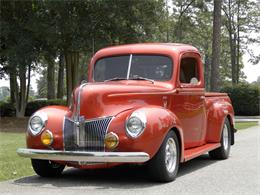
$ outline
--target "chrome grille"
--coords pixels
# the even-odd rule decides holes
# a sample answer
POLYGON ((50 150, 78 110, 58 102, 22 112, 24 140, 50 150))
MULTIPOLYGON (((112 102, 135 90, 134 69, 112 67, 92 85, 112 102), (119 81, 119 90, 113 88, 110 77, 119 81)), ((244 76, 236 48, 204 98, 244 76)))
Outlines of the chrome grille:
POLYGON ((64 125, 64 131, 63 129, 64 137, 64 148, 65 150, 76 151, 104 151, 104 140, 108 126, 110 122, 112 119, 112 117, 107 117, 103 118, 100 118, 92 120, 87 120, 82 123, 77 125, 77 123, 68 118, 65 118, 64 125))

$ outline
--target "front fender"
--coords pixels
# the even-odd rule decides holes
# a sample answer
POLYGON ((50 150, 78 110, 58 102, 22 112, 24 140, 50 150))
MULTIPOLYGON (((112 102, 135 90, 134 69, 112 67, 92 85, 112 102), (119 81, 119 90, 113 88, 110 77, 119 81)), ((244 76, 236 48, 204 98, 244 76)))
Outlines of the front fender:
MULTIPOLYGON (((172 129, 176 130, 180 141, 181 151, 182 156, 184 153, 183 148, 184 150, 183 141, 183 135, 179 120, 174 113, 169 110, 159 106, 147 106, 141 108, 128 110, 120 113, 114 117, 109 127, 108 131, 116 133, 119 137, 119 144, 116 151, 126 152, 136 151, 145 152, 149 154, 151 158, 156 154, 160 147, 168 131, 172 129), (126 133, 125 126, 126 121, 133 111, 137 111, 144 112, 147 118, 147 125, 143 133, 137 138, 133 138, 129 137, 126 133)), ((183 156, 180 157, 183 159, 183 156)))
POLYGON ((48 118, 46 125, 39 135, 34 136, 27 130, 26 138, 27 142, 27 146, 28 148, 41 149, 48 149, 48 147, 43 145, 40 138, 43 131, 48 129, 52 132, 54 137, 52 146, 51 147, 57 150, 63 150, 63 125, 64 117, 69 111, 68 107, 60 106, 49 106, 41 109, 36 112, 43 112, 47 114, 48 118))

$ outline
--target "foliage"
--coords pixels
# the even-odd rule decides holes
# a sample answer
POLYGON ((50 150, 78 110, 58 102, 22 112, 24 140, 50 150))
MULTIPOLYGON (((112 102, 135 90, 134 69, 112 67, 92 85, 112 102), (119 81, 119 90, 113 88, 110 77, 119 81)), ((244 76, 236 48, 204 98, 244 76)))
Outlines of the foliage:
POLYGON ((66 101, 64 100, 58 99, 55 99, 51 100, 39 100, 33 101, 28 103, 26 109, 25 116, 30 116, 35 112, 41 108, 46 107, 44 106, 57 105, 64 105, 64 106, 66 105, 66 101))
POLYGON ((0 102, 0 117, 6 117, 6 116, 8 117, 15 116, 16 111, 14 105, 12 103, 8 102, 0 102))
MULTIPOLYGON (((251 37, 251 33, 258 32, 260 27, 258 22, 256 21, 260 15, 259 6, 257 6, 256 2, 251 0, 224 0, 222 8, 222 17, 221 40, 221 51, 219 67, 220 71, 219 80, 220 78, 220 85, 227 81, 231 81, 232 77, 239 82, 243 81, 245 77, 242 71, 244 65, 242 61, 242 55, 246 52, 248 52, 248 45, 254 43, 259 44, 259 37, 251 37), (223 10, 226 10, 230 1, 232 4, 230 12, 226 14, 223 10), (229 33, 229 20, 232 26, 231 36, 229 33)), ((207 90, 209 90, 212 59, 212 33, 213 27, 212 23, 213 19, 213 1, 191 0, 178 0, 176 1, 172 1, 172 8, 173 12, 170 16, 169 21, 164 23, 164 25, 169 25, 170 36, 169 41, 172 42, 180 42, 194 45, 198 48, 202 55, 204 63, 204 70, 207 90)), ((259 62, 256 60, 260 57, 252 55, 250 61, 259 62)))
POLYGON ((30 84, 31 70, 36 64, 37 58, 39 53, 40 45, 39 40, 34 32, 34 17, 33 17, 35 9, 32 2, 28 1, 23 2, 19 1, 1 1, 1 16, 0 25, 6 27, 1 29, 1 54, 0 52, 1 63, 6 71, 9 75, 10 80, 11 98, 13 103, 15 100, 16 114, 18 117, 22 117, 24 115, 26 104, 28 100, 30 84))
MULTIPOLYGON (((36 111, 43 107, 53 105, 61 105, 66 106, 66 101, 64 100, 58 99, 54 99, 52 100, 40 100, 32 101, 27 104, 25 112, 25 116, 30 116, 36 111)), ((0 102, 0 116, 3 117, 11 117, 16 115, 15 111, 16 113, 15 107, 12 103, 8 102, 0 102)))
POLYGON ((231 85, 226 85, 228 86, 223 87, 221 91, 224 92, 228 93, 228 94, 231 99, 234 109, 236 115, 248 116, 259 115, 260 115, 260 86, 258 85, 240 84, 232 87, 231 85))

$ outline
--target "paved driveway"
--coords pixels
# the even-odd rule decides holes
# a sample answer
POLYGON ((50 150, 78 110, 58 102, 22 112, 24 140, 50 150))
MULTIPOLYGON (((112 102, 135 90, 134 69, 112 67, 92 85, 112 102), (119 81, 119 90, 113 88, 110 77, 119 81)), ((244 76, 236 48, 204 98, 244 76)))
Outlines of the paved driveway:
POLYGON ((230 159, 221 161, 210 160, 207 154, 186 163, 181 166, 178 177, 174 182, 164 184, 162 183, 154 183, 149 180, 147 174, 141 169, 137 167, 120 167, 107 170, 89 171, 85 171, 74 169, 70 169, 66 170, 61 178, 51 179, 46 179, 36 176, 32 176, 4 182, 0 182, 0 194, 29 194, 41 195, 76 194, 89 194, 93 195, 98 194, 143 194, 208 194, 244 194, 249 195, 260 194, 260 126, 259 126, 240 131, 236 135, 236 144, 232 149, 230 159))

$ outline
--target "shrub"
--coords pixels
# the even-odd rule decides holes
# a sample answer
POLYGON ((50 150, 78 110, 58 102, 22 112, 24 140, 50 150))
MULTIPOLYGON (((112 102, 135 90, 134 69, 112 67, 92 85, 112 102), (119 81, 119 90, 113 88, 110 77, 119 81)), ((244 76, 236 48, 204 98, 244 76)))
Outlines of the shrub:
POLYGON ((52 99, 54 100, 38 100, 30 102, 28 102, 25 113, 25 116, 30 116, 35 112, 41 108, 46 106, 53 105, 66 105, 66 100, 56 99, 52 99))
POLYGON ((14 105, 12 103, 6 102, 0 102, 0 117, 10 117, 15 116, 16 111, 14 105))
POLYGON ((221 91, 224 92, 228 93, 233 105, 235 113, 235 115, 249 116, 260 115, 260 109, 259 105, 260 99, 260 89, 259 85, 241 84, 237 84, 239 85, 233 86, 233 87, 229 85, 224 87, 221 91))
MULTIPOLYGON (((40 100, 29 102, 28 103, 26 107, 25 116, 31 116, 34 112, 43 107, 51 105, 66 105, 66 101, 65 100, 55 99, 53 100, 40 100)), ((12 103, 4 102, 0 102, 0 116, 3 117, 11 117, 16 115, 16 111, 15 107, 12 103)))

